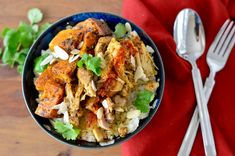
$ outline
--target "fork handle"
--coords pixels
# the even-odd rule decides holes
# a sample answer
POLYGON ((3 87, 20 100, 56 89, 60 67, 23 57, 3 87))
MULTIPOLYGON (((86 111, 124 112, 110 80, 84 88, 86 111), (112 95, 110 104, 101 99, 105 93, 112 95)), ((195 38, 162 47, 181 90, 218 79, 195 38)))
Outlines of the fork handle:
POLYGON ((210 97, 215 84, 215 79, 214 81, 215 76, 215 72, 212 70, 211 69, 210 73, 205 82, 204 89, 204 91, 206 99, 207 105, 209 100, 210 97))
MULTIPOLYGON (((193 145, 197 132, 199 126, 199 122, 198 107, 196 107, 193 115, 186 133, 184 137, 183 141, 180 147, 178 154, 178 156, 189 156, 191 152, 193 145)), ((207 78, 204 86, 204 90, 206 101, 207 102, 208 102, 211 94, 215 84, 214 76, 215 78, 215 72, 212 71, 212 69, 208 78, 207 78)))
POLYGON ((215 156, 216 154, 214 139, 211 126, 210 119, 208 111, 207 106, 205 95, 203 90, 203 86, 201 77, 200 72, 196 65, 196 63, 194 64, 192 64, 192 73, 195 90, 197 102, 198 110, 199 114, 200 122, 202 133, 203 141, 205 152, 207 156, 215 156))

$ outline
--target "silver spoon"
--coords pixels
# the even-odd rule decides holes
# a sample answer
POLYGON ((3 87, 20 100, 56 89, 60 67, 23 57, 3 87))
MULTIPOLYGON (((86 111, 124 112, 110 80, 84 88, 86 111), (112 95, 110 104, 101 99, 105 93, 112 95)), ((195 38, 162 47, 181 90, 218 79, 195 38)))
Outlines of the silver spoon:
POLYGON ((194 10, 190 9, 184 9, 178 14, 174 24, 174 39, 176 43, 178 55, 189 62, 192 67, 192 74, 195 91, 199 112, 200 122, 202 133, 205 152, 207 156, 215 156, 216 154, 215 145, 211 126, 205 95, 203 89, 203 87, 201 75, 196 63, 196 60, 202 55, 205 48, 205 38, 204 29, 200 18, 198 14, 194 10))

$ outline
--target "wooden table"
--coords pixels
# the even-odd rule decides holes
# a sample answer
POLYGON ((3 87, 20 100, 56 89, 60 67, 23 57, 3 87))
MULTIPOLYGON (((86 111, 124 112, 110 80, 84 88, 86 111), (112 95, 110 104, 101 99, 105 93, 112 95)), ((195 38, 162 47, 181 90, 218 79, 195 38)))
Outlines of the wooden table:
MULTIPOLYGON (((21 76, 17 73, 15 68, 11 69, 1 65, 0 68, 0 141, 0 156, 28 156, 26 155, 35 156, 78 156, 76 155, 85 156, 107 156, 105 155, 114 156, 120 155, 120 146, 111 147, 99 150, 92 150, 70 147, 55 140, 48 135, 42 130, 38 126, 31 117, 27 110, 23 100, 21 89, 21 76)), ((15 27, 17 26, 20 20, 27 21, 27 10, 33 7, 39 7, 43 12, 45 17, 44 22, 46 21, 53 22, 65 16, 80 12, 89 11, 98 11, 111 12, 119 15, 121 11, 121 0, 104 0, 97 2, 94 0, 42 0, 0 0, 0 30, 2 30, 4 26, 15 27)), ((2 46, 2 42, 1 40, 0 46, 2 46)))

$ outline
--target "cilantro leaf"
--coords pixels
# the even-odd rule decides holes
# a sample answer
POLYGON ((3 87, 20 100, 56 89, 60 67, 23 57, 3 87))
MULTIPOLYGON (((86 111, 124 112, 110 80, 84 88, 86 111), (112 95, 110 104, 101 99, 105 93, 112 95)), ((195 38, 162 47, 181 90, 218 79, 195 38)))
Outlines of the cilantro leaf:
POLYGON ((23 49, 15 54, 15 58, 14 59, 19 65, 23 65, 27 54, 29 49, 25 48, 27 49, 23 49))
POLYGON ((0 48, 0 59, 2 56, 2 48, 0 48))
POLYGON ((23 64, 19 64, 17 67, 17 71, 21 74, 23 70, 23 64))
POLYGON ((7 64, 11 66, 11 68, 14 64, 14 56, 16 51, 14 50, 12 50, 8 47, 7 46, 4 50, 3 54, 1 59, 2 59, 3 64, 7 64))
POLYGON ((92 55, 88 54, 83 54, 81 59, 77 62, 77 66, 80 68, 83 67, 84 63, 85 64, 87 69, 92 71, 93 72, 98 76, 102 75, 101 74, 101 59, 98 57, 93 57, 92 55))
POLYGON ((120 23, 119 23, 115 26, 115 30, 114 33, 116 37, 116 38, 120 38, 124 37, 127 31, 124 24, 120 23))
POLYGON ((33 8, 29 10, 28 13, 28 18, 31 24, 33 24, 37 23, 41 21, 43 17, 43 15, 40 9, 36 8, 33 8))
POLYGON ((150 91, 146 90, 141 90, 143 91, 139 91, 137 94, 137 96, 135 100, 134 105, 137 109, 144 113, 147 113, 149 110, 149 106, 150 102, 154 99, 154 93, 150 91))
POLYGON ((19 35, 17 31, 18 30, 12 29, 11 29, 7 31, 3 40, 3 44, 6 48, 7 47, 12 50, 16 50, 18 46, 19 42, 19 35))
MULTIPOLYGON (((41 21, 43 16, 40 10, 36 8, 35 8, 28 10, 28 17, 31 23, 32 24, 28 24, 24 22, 20 22, 18 28, 14 29, 15 28, 9 28, 5 27, 1 32, 0 34, 3 39, 3 48, 4 50, 2 54, 0 51, 0 60, 1 58, 3 64, 9 65, 12 67, 17 63, 16 65, 18 65, 17 70, 20 72, 22 72, 24 61, 29 50, 34 41, 41 33, 42 32, 50 26, 50 24, 46 23, 40 26, 36 23, 41 21)), ((40 71, 44 70, 44 67, 39 67, 38 65, 36 69, 40 71)))
POLYGON ((32 25, 32 31, 33 29, 34 33, 37 33, 39 30, 39 25, 35 24, 32 25))
POLYGON ((63 137, 64 138, 67 140, 76 140, 77 137, 80 133, 80 129, 74 128, 72 124, 68 123, 64 124, 63 122, 57 120, 53 122, 53 125, 56 130, 56 132, 60 133, 63 137))
POLYGON ((40 66, 41 62, 50 54, 45 54, 40 56, 36 58, 35 57, 34 64, 34 72, 38 73, 42 73, 47 67, 48 65, 41 66, 41 64, 40 66))
POLYGON ((6 27, 2 30, 1 35, 3 38, 4 38, 7 33, 7 32, 11 29, 6 27))

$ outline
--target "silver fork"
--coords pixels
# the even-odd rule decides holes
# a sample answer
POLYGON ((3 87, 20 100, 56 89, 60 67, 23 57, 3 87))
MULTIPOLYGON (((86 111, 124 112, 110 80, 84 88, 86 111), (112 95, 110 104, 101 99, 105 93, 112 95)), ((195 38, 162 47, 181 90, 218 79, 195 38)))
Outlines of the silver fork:
MULTIPOLYGON (((210 69, 210 73, 206 80, 204 87, 204 90, 206 99, 206 103, 208 103, 211 93, 215 84, 215 80, 214 79, 217 72, 224 68, 230 54, 235 43, 235 36, 234 34, 235 30, 235 26, 233 25, 233 21, 230 21, 229 19, 225 21, 225 22, 221 28, 209 49, 207 55, 207 63, 210 69)), ((178 153, 178 156, 188 156, 190 153, 196 136, 197 130, 199 126, 199 121, 198 108, 196 107, 192 118, 182 143, 180 149, 178 153)), ((216 151, 215 154, 216 156, 216 151)))

